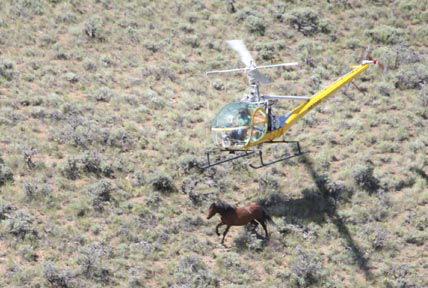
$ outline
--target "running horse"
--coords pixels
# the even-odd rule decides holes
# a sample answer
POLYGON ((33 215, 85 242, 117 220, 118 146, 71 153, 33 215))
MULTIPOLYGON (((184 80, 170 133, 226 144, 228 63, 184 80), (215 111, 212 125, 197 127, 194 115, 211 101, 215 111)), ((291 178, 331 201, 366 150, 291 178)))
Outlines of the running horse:
POLYGON ((224 244, 225 237, 229 230, 231 226, 240 226, 252 223, 256 228, 259 223, 261 224, 265 232, 265 239, 269 238, 266 221, 274 225, 275 225, 271 217, 267 214, 265 210, 261 205, 257 204, 252 204, 248 206, 242 207, 237 208, 229 204, 219 202, 221 203, 212 203, 210 207, 207 219, 209 219, 215 215, 215 214, 219 213, 221 217, 221 221, 216 227, 216 235, 221 236, 218 230, 221 225, 228 225, 223 233, 223 237, 221 243, 224 244))

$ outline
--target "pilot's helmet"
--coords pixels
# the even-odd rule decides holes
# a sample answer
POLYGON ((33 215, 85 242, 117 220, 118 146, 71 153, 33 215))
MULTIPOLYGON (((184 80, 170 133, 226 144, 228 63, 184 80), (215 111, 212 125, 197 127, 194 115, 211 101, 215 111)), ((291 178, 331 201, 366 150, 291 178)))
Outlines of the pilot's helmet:
POLYGON ((242 108, 239 110, 239 114, 244 116, 249 114, 248 110, 244 108, 242 108))

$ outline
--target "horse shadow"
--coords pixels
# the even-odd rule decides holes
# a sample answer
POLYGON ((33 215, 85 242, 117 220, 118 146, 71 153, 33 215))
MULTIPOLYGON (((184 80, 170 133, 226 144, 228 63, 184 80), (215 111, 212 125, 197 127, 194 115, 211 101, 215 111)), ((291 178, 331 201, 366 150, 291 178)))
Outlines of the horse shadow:
POLYGON ((352 191, 344 186, 330 181, 326 175, 321 175, 317 173, 310 158, 304 155, 302 159, 306 169, 313 180, 315 184, 316 188, 309 189, 307 188, 302 191, 303 198, 293 199, 286 198, 282 193, 272 194, 266 199, 259 200, 259 203, 265 206, 268 210, 271 216, 284 217, 291 222, 303 223, 312 222, 322 225, 329 221, 334 224, 345 241, 347 246, 351 252, 354 260, 365 275, 367 279, 372 280, 373 276, 370 270, 369 263, 369 259, 365 257, 361 248, 357 245, 345 223, 337 212, 338 205, 350 200, 352 196, 352 191))

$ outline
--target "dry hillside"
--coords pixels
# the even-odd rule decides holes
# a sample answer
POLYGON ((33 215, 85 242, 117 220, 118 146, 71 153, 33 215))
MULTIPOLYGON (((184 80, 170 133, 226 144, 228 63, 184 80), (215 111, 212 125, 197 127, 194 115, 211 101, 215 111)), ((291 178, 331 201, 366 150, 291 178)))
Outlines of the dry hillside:
MULTIPOLYGON (((0 2, 0 276, 1 287, 428 287, 428 2, 413 0, 286 0, 282 1, 192 0, 158 1, 138 0, 4 0, 0 2), (350 86, 307 115, 285 136, 290 140, 299 140, 307 156, 255 171, 246 164, 257 159, 244 160, 216 167, 203 172, 193 167, 204 160, 204 151, 211 148, 210 123, 223 105, 240 99, 248 89, 245 78, 240 74, 207 77, 204 71, 241 67, 238 55, 224 44, 226 39, 243 39, 259 64, 298 61, 303 65, 268 71, 275 83, 264 87, 262 91, 283 95, 312 95, 347 72, 360 61, 363 49, 370 46, 373 54, 385 65, 383 70, 372 67, 355 81, 365 94, 350 86), (269 228, 272 233, 270 241, 265 241, 247 228, 232 226, 223 248, 214 231, 218 216, 206 221, 208 206, 218 198, 235 205, 257 202, 264 204, 278 226, 269 228)), ((288 101, 277 104, 276 113, 286 113, 299 103, 288 101)), ((262 147, 272 159, 285 153, 282 147, 262 147)))

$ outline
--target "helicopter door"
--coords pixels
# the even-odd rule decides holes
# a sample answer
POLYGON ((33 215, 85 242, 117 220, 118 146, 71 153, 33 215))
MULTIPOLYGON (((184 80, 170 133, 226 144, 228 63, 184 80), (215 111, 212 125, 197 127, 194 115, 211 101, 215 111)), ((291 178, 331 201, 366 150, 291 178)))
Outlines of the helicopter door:
POLYGON ((264 108, 260 107, 255 110, 255 111, 253 115, 252 123, 250 131, 251 139, 250 137, 250 142, 256 142, 263 138, 266 135, 268 126, 268 119, 267 114, 264 108))

